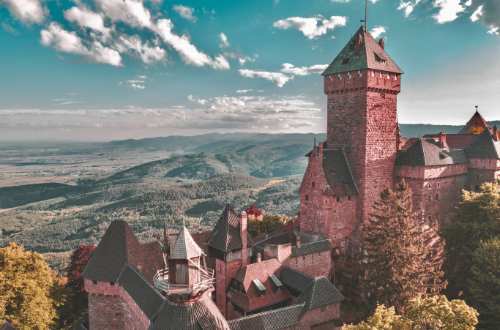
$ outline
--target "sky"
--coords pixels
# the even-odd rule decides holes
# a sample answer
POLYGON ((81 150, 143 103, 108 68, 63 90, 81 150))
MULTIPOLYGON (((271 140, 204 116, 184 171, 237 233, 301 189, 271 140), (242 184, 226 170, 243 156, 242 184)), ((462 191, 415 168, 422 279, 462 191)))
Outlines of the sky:
MULTIPOLYGON (((218 132, 263 132, 267 133, 324 132, 326 98, 323 93, 321 71, 330 63, 359 27, 364 16, 364 0, 178 0, 0 0, 0 141, 28 140, 33 141, 94 141, 218 132)), ((500 120, 500 0, 368 0, 368 28, 376 38, 385 37, 387 51, 404 71, 402 91, 399 97, 398 114, 400 123, 464 124, 473 113, 475 104, 487 120, 500 120)))

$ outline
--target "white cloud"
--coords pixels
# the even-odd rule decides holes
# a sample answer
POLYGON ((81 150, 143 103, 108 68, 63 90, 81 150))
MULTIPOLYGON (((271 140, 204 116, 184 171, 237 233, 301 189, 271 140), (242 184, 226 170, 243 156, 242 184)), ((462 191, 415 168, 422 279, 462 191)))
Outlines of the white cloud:
POLYGON ((235 93, 240 94, 247 94, 253 92, 253 89, 240 89, 235 91, 237 92, 235 93))
POLYGON ((113 49, 103 46, 100 42, 94 41, 89 48, 84 45, 80 37, 74 32, 65 31, 59 24, 53 22, 45 29, 41 31, 41 43, 45 46, 50 46, 61 52, 73 54, 82 55, 98 63, 109 64, 115 66, 121 66, 121 57, 120 53, 113 49))
POLYGON ((473 13, 470 17, 470 20, 473 22, 475 22, 479 20, 483 14, 483 5, 480 5, 473 13))
POLYGON ((327 19, 320 15, 313 17, 291 17, 274 22, 273 25, 276 28, 285 30, 287 29, 294 28, 300 31, 305 36, 310 39, 316 38, 325 34, 330 30, 333 30, 337 27, 341 27, 345 26, 347 22, 347 18, 344 16, 332 16, 328 19, 327 19))
POLYGON ((119 85, 125 85, 132 89, 137 90, 143 90, 146 88, 146 84, 147 76, 143 75, 140 75, 132 79, 120 82, 119 85))
POLYGON ((187 20, 192 22, 196 22, 198 17, 194 16, 194 8, 182 5, 174 5, 173 8, 173 10, 179 14, 182 17, 187 20))
POLYGON ((386 33, 386 28, 382 26, 376 26, 370 30, 370 34, 376 39, 380 37, 381 36, 386 33))
POLYGON ((497 36, 500 35, 500 28, 497 26, 491 25, 488 30, 488 34, 497 35, 497 36))
POLYGON ((185 63, 197 66, 209 66, 215 69, 229 69, 230 67, 224 56, 220 55, 213 59, 206 54, 198 50, 196 46, 192 43, 186 35, 179 36, 172 31, 173 27, 173 22, 169 19, 159 19, 154 29, 162 39, 166 43, 178 52, 182 59, 185 63))
POLYGON ((299 67, 297 67, 292 64, 288 63, 283 63, 282 66, 281 72, 284 73, 294 76, 304 76, 312 74, 319 74, 323 72, 328 66, 328 64, 321 64, 309 66, 299 67))
POLYGON ((283 87, 286 83, 292 79, 293 79, 293 76, 290 76, 280 72, 259 71, 247 69, 240 69, 239 72, 240 75, 247 78, 260 78, 271 81, 279 87, 283 87))
POLYGON ((146 9, 142 1, 143 0, 94 0, 98 8, 108 17, 113 21, 121 21, 133 27, 150 27, 152 23, 151 19, 151 15, 148 9, 146 9))
POLYGON ((220 48, 226 48, 230 46, 229 40, 228 39, 225 33, 221 32, 219 35, 220 42, 219 45, 220 48))
POLYGON ((408 1, 400 0, 400 3, 397 9, 403 11, 405 17, 409 17, 412 13, 417 5, 422 1, 420 0, 410 0, 408 1))
POLYGON ((3 0, 7 7, 11 13, 13 15, 21 21, 26 24, 41 23, 45 20, 46 12, 40 0, 3 0))
POLYGON ((144 43, 139 36, 133 36, 121 35, 117 42, 117 46, 120 51, 123 52, 130 50, 140 57, 141 60, 146 64, 150 64, 156 62, 162 61, 166 56, 166 51, 158 45, 158 41, 156 40, 151 43, 144 43))
POLYGON ((457 19, 459 14, 465 11, 465 7, 462 5, 460 0, 434 0, 434 7, 439 8, 439 12, 433 16, 438 23, 441 24, 451 22, 457 19))
POLYGON ((88 28, 95 31, 99 32, 105 35, 109 35, 111 29, 105 27, 103 19, 101 15, 90 10, 84 7, 72 7, 64 12, 64 17, 69 21, 78 25, 83 28, 88 28))

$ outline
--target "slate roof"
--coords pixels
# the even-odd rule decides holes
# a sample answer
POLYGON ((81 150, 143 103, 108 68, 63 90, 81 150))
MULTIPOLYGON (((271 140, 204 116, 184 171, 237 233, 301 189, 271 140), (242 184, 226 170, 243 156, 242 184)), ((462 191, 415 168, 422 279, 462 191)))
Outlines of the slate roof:
POLYGON ((469 158, 490 159, 500 159, 500 141, 495 141, 492 136, 490 132, 486 130, 475 140, 473 144, 466 149, 466 153, 469 158))
POLYGON ((479 128, 488 129, 489 127, 486 121, 478 111, 476 111, 469 121, 466 124, 460 131, 459 134, 474 134, 475 130, 475 129, 479 128))
POLYGON ((156 317, 151 322, 149 330, 177 330, 181 329, 186 330, 230 330, 229 325, 217 307, 208 295, 203 295, 200 299, 191 304, 178 305, 172 303, 166 299, 160 309, 156 317))
POLYGON ((359 193, 356 185, 347 159, 343 150, 341 149, 333 149, 323 148, 323 168, 328 183, 331 189, 335 191, 338 194, 342 194, 342 192, 350 196, 359 193))
POLYGON ((299 302, 305 303, 305 311, 307 311, 325 306, 339 303, 343 301, 344 297, 331 281, 325 277, 316 277, 312 282, 301 294, 298 299, 299 302))
POLYGON ((226 205, 226 206, 222 214, 213 231, 209 240, 208 246, 221 252, 226 253, 237 250, 240 250, 242 247, 240 232, 240 221, 238 216, 230 205, 226 205))
POLYGON ((291 268, 286 267, 282 269, 280 274, 280 278, 284 285, 292 291, 299 294, 305 291, 313 283, 314 279, 306 275, 291 268))
POLYGON ((396 162, 396 165, 403 166, 401 165, 416 166, 434 166, 443 165, 462 164, 468 162, 464 151, 459 149, 455 150, 450 150, 444 149, 439 146, 431 139, 418 139, 407 149, 398 151, 396 162))
POLYGON ((185 226, 183 226, 176 239, 168 259, 175 259, 186 260, 202 256, 203 252, 194 240, 185 226))
POLYGON ((118 282, 141 309, 147 317, 151 319, 158 311, 164 300, 163 296, 152 286, 148 282, 137 270, 130 266, 127 266, 121 274, 118 282))
POLYGON ((229 321, 229 325, 232 330, 271 330, 288 329, 298 324, 304 305, 304 303, 290 306, 269 311, 260 313, 234 320, 229 321))
POLYGON ((91 280, 109 282, 117 282, 120 273, 128 263, 134 264, 137 258, 137 253, 141 248, 139 242, 128 225, 125 221, 118 220, 112 222, 98 245, 94 251, 83 273, 83 277, 91 280))
POLYGON ((402 70, 398 66, 389 56, 383 48, 374 39, 369 32, 364 31, 363 27, 361 27, 323 73, 324 76, 328 75, 345 72, 369 69, 377 70, 401 74, 402 70))
POLYGON ((321 239, 323 240, 314 241, 307 243, 302 243, 300 247, 294 246, 292 248, 292 255, 295 256, 302 256, 325 251, 328 251, 332 249, 332 246, 330 241, 326 239, 321 239))

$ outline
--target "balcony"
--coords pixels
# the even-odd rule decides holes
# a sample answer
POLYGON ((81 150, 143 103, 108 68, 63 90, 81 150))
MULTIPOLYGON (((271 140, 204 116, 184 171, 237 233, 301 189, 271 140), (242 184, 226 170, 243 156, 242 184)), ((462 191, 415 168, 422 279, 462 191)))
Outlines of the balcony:
POLYGON ((168 267, 164 269, 158 270, 153 279, 153 283, 156 288, 167 295, 197 295, 198 293, 212 289, 215 282, 214 270, 206 270, 199 267, 199 276, 198 281, 191 285, 187 284, 174 284, 170 283, 169 276, 169 272, 168 267))

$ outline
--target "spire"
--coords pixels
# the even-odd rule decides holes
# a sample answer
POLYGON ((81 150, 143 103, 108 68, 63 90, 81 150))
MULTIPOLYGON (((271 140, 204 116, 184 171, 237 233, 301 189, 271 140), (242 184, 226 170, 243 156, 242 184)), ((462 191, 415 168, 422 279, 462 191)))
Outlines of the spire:
POLYGON ((194 240, 188 230, 184 225, 178 236, 176 240, 170 255, 170 259, 176 259, 187 260, 198 257, 202 256, 203 252, 196 242, 194 240))
POLYGON ((471 134, 478 135, 482 133, 489 128, 487 123, 486 121, 481 115, 478 110, 479 106, 477 104, 475 107, 475 113, 462 129, 459 133, 462 134, 471 134))

